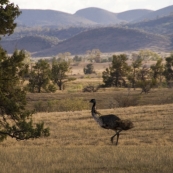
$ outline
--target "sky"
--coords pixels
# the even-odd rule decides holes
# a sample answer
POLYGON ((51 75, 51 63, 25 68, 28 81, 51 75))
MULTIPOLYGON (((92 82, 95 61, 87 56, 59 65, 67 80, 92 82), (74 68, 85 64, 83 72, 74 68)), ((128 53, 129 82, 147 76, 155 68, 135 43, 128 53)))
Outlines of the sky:
POLYGON ((134 9, 141 9, 158 10, 165 7, 172 5, 173 5, 173 0, 8 0, 19 6, 20 9, 50 9, 54 10, 68 13, 73 14, 78 10, 90 7, 96 7, 110 11, 116 13, 134 9))

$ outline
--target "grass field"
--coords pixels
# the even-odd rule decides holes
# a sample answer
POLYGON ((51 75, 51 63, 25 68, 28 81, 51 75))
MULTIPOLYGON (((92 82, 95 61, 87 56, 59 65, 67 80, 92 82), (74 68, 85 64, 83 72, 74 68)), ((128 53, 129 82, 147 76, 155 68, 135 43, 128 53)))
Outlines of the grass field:
MULTIPOLYGON (((44 108, 33 115, 34 121, 44 121, 46 127, 49 127, 51 135, 47 138, 42 138, 34 140, 23 141, 19 141, 9 138, 0 144, 0 173, 90 173, 173 173, 173 168, 173 90, 166 88, 153 88, 149 94, 140 94, 141 90, 139 89, 129 91, 127 88, 101 88, 98 92, 86 93, 82 92, 82 88, 88 84, 97 85, 102 83, 102 78, 97 75, 95 78, 91 76, 83 76, 79 75, 77 80, 68 83, 65 90, 54 93, 27 93, 27 108, 34 109, 37 107, 44 108), (110 137, 114 135, 114 131, 100 128, 93 119, 91 115, 89 100, 93 98, 97 99, 97 108, 103 115, 108 114, 115 114, 122 119, 129 119, 133 122, 135 127, 128 131, 124 131, 121 133, 118 146, 110 142, 110 137), (125 97, 129 94, 133 99, 138 98, 138 105, 129 107, 118 107, 116 101, 118 97, 122 101, 121 95, 125 97), (68 106, 62 108, 65 103, 68 106), (62 110, 61 113, 56 111, 62 110)), ((80 74, 84 66, 78 68, 73 73, 74 76, 80 74)), ((103 68, 103 64, 99 69, 98 74, 103 68)))
POLYGON ((173 166, 172 162, 173 158, 173 104, 166 104, 164 105, 152 105, 123 108, 107 109, 98 110, 103 114, 107 114, 112 113, 117 115, 123 119, 127 118, 133 121, 135 126, 133 129, 124 132, 120 135, 119 144, 118 146, 110 143, 110 138, 114 133, 113 131, 100 128, 96 123, 91 116, 90 110, 67 112, 38 113, 33 115, 34 121, 45 121, 45 126, 49 126, 51 134, 49 138, 43 138, 35 140, 21 141, 16 141, 10 138, 2 143, 0 143, 0 163, 1 173, 49 173, 74 173, 78 172, 91 173, 99 172, 122 173, 132 173, 136 172, 145 173, 173 173, 173 166))

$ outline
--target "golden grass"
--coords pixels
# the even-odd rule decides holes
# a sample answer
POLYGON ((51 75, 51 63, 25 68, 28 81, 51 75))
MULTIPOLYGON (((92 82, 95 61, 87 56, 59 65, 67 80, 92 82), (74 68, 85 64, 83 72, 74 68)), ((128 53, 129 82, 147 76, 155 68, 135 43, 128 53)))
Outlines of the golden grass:
POLYGON ((155 173, 173 173, 173 166, 172 162, 173 158, 173 104, 166 104, 168 105, 150 106, 143 106, 123 108, 98 110, 103 114, 113 113, 124 119, 130 119, 134 122, 135 128, 121 133, 118 146, 112 145, 109 138, 115 133, 111 130, 102 129, 98 126, 91 116, 90 110, 70 112, 38 113, 34 115, 35 121, 45 121, 45 125, 50 127, 51 136, 47 138, 43 138, 35 140, 21 141, 18 142, 10 138, 2 143, 0 143, 0 163, 1 173, 19 173, 17 172, 26 173, 42 173, 79 172, 93 173, 98 172, 122 173, 137 172, 144 173, 148 172, 155 173))
MULTIPOLYGON (((27 96, 27 106, 28 108, 33 110, 35 105, 41 102, 44 107, 44 108, 48 107, 49 102, 55 101, 62 102, 67 99, 71 100, 80 99, 82 103, 87 102, 84 104, 86 108, 86 106, 89 100, 93 98, 95 98, 98 102, 99 103, 97 107, 99 109, 106 109, 113 108, 117 107, 117 102, 115 101, 121 97, 119 96, 122 96, 127 97, 129 90, 126 88, 117 88, 114 87, 110 88, 102 88, 97 92, 82 92, 81 90, 77 92, 70 92, 70 94, 67 90, 63 91, 58 91, 55 93, 28 93, 27 96)), ((173 103, 173 89, 163 88, 152 89, 149 94, 139 94, 141 93, 141 89, 135 89, 137 90, 130 89, 130 96, 134 97, 135 100, 135 98, 139 98, 137 102, 139 106, 144 105, 157 105, 164 104, 173 103)), ((87 81, 93 81, 93 79, 91 79, 87 81)), ((71 109, 74 110, 78 110, 76 109, 71 109)), ((82 83, 81 81, 78 83, 82 83)), ((83 106, 81 105, 81 107, 85 107, 83 106)), ((66 111, 68 110, 63 110, 66 111)))

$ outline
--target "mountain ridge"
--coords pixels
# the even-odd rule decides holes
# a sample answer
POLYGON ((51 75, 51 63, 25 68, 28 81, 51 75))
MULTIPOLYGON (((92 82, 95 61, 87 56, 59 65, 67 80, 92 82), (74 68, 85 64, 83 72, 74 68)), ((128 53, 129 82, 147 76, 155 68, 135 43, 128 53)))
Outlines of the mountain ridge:
POLYGON ((151 48, 157 50, 168 50, 170 49, 171 41, 167 38, 162 36, 151 34, 134 29, 130 29, 114 27, 104 27, 102 28, 95 29, 87 31, 86 31, 60 43, 54 47, 44 51, 33 54, 33 56, 37 57, 38 56, 48 56, 51 52, 51 56, 55 56, 59 53, 65 52, 69 52, 73 54, 84 54, 87 50, 98 49, 102 52, 104 52, 129 51, 142 49, 151 48))

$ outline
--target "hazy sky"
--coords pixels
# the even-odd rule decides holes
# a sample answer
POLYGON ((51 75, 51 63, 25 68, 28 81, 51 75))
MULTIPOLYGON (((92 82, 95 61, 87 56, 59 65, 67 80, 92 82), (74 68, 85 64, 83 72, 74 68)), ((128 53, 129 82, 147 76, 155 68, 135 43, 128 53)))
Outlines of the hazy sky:
POLYGON ((157 10, 166 7, 170 5, 173 5, 173 0, 10 0, 10 2, 14 2, 13 3, 18 5, 20 9, 50 9, 69 13, 74 14, 77 10, 89 7, 96 7, 104 9, 116 13, 125 11, 133 9, 144 9, 157 10))

